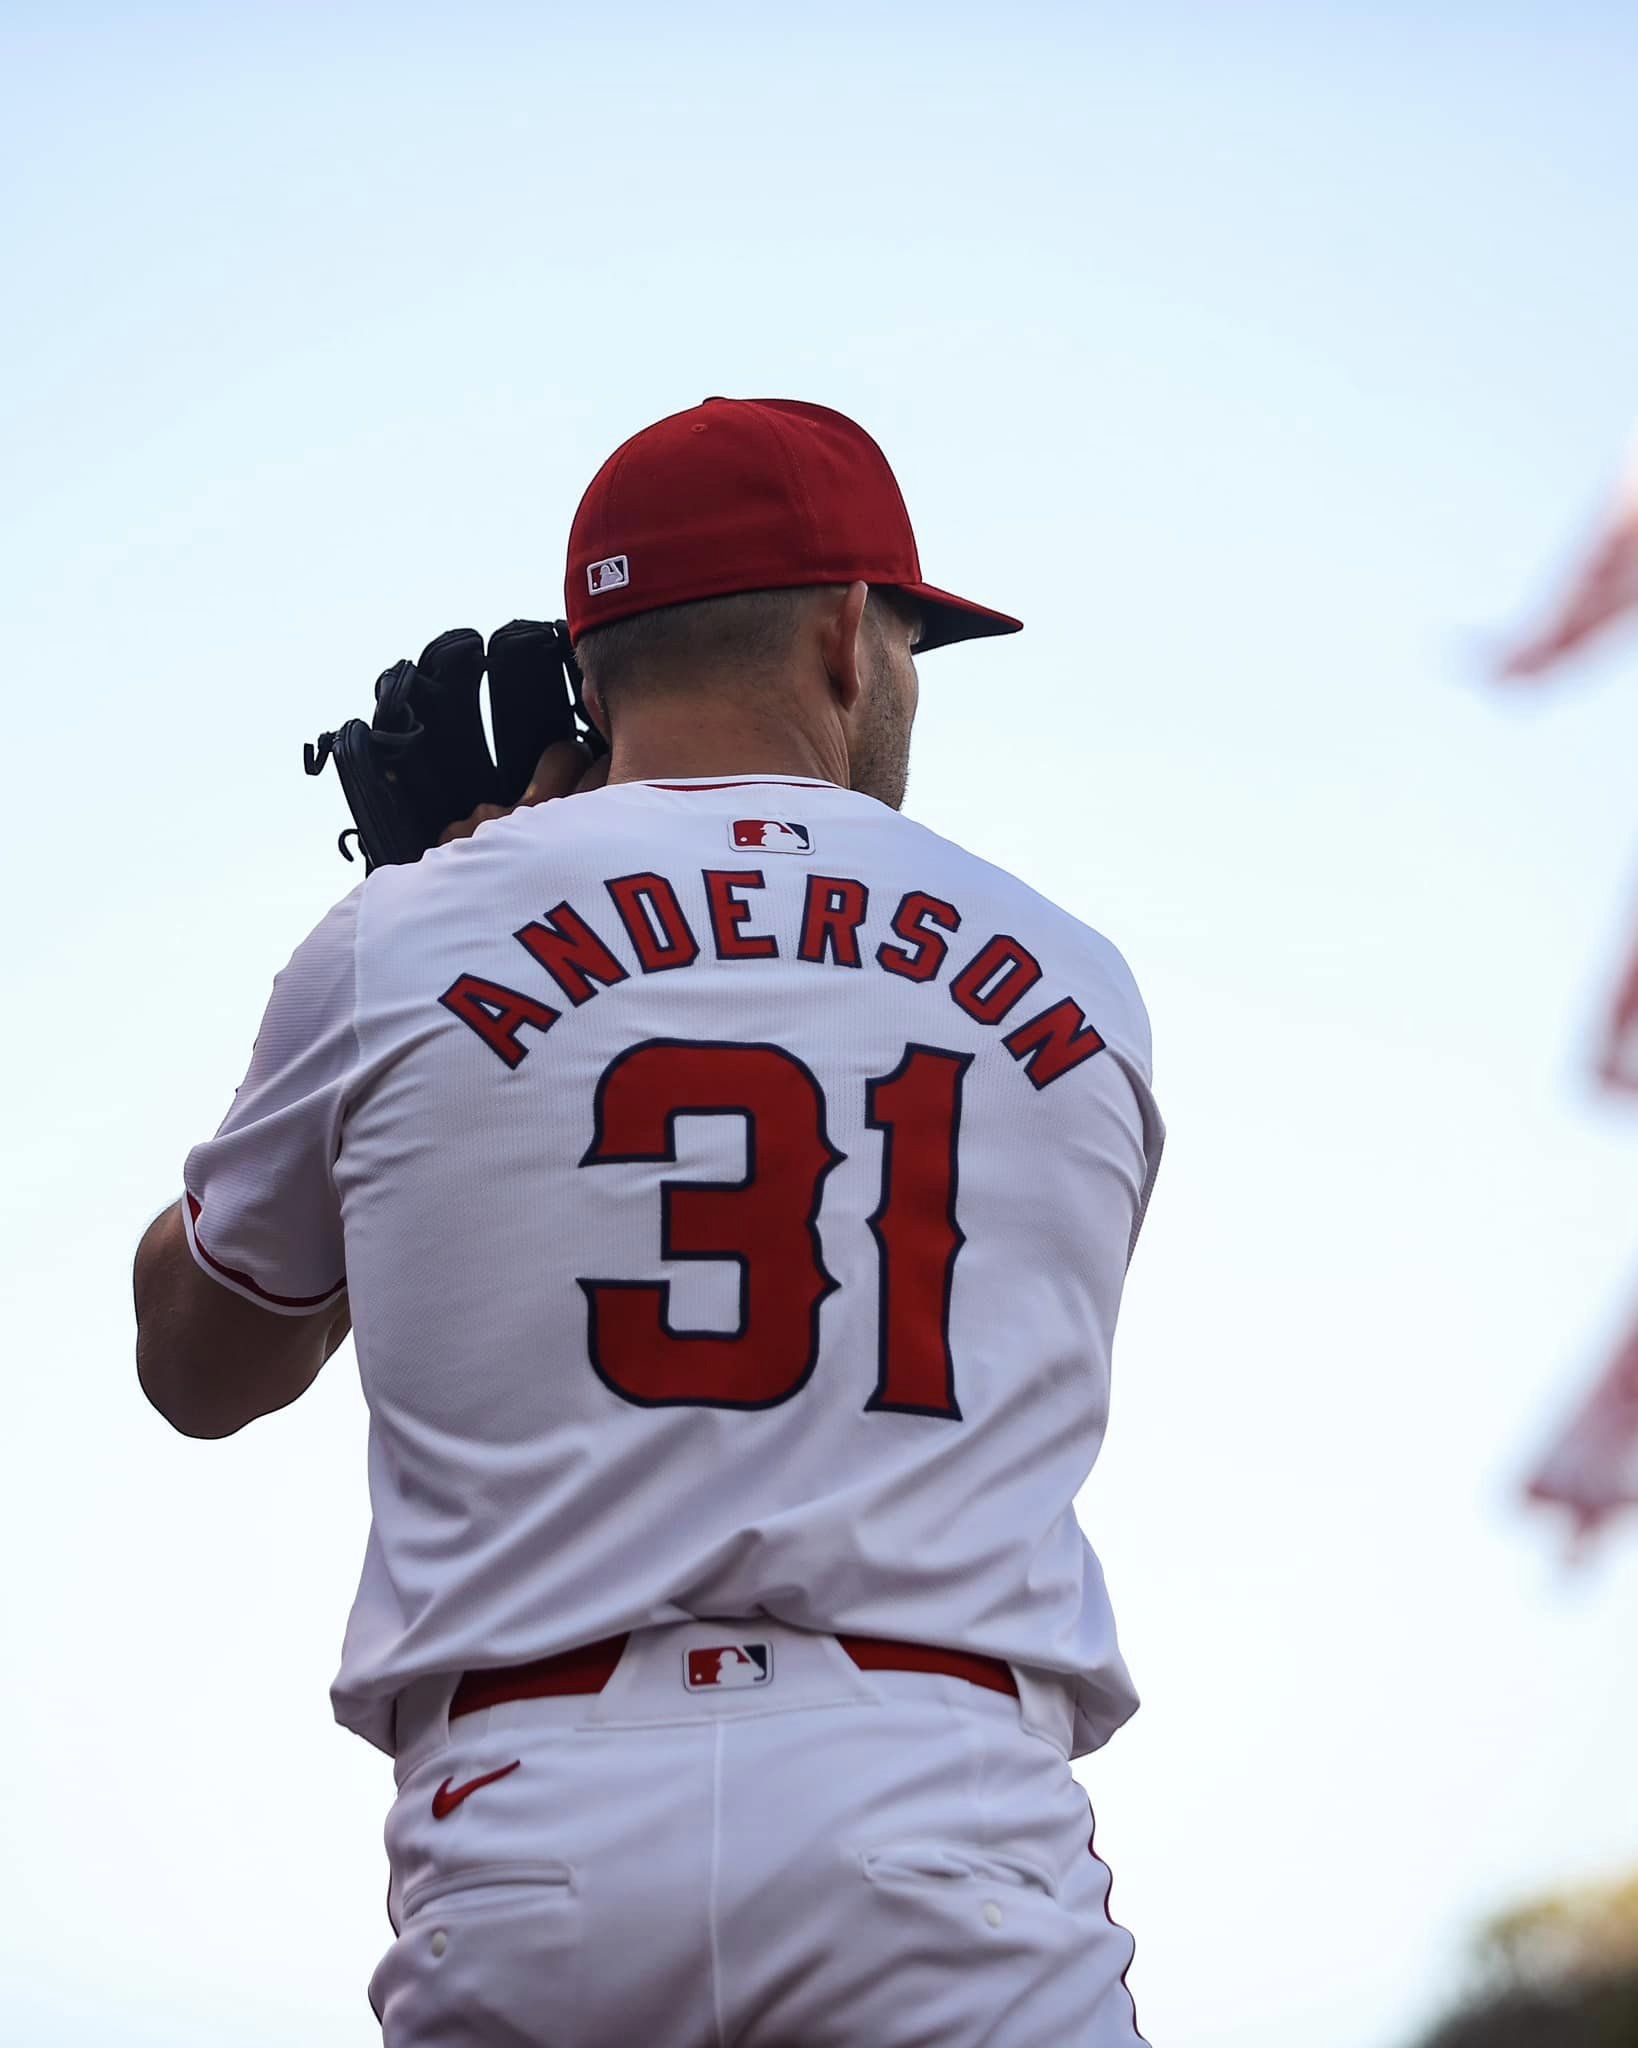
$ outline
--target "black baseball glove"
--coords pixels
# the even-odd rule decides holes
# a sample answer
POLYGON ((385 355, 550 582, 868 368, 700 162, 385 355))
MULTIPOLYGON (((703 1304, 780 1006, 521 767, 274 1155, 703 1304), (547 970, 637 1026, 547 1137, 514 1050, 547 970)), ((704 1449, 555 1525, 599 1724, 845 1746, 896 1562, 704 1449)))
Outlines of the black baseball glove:
POLYGON ((380 865, 413 863, 451 827, 484 805, 511 807, 524 795, 543 750, 556 741, 577 740, 593 757, 606 749, 583 711, 580 674, 564 623, 516 619, 490 635, 486 657, 482 636, 471 628, 446 631, 426 647, 418 662, 401 661, 378 677, 371 722, 353 718, 303 750, 308 775, 318 775, 332 754, 355 825, 340 834, 340 851, 352 860, 346 841, 356 835, 368 871, 380 865), (487 667, 494 756, 492 760, 480 710, 479 687, 487 667))

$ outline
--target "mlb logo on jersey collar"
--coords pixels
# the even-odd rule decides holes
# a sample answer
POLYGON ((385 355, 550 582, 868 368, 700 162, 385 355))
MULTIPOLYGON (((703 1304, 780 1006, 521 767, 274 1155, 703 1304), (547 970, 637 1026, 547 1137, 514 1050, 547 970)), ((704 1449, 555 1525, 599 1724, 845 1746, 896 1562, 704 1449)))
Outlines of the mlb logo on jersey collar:
POLYGON ((737 1689, 767 1684, 772 1678, 771 1645, 761 1642, 713 1645, 683 1651, 683 1674, 685 1687, 691 1691, 716 1688, 737 1689))
POLYGON ((772 851, 795 854, 806 854, 812 852, 812 837, 807 827, 794 822, 763 819, 742 819, 733 821, 729 828, 729 842, 737 850, 772 851))

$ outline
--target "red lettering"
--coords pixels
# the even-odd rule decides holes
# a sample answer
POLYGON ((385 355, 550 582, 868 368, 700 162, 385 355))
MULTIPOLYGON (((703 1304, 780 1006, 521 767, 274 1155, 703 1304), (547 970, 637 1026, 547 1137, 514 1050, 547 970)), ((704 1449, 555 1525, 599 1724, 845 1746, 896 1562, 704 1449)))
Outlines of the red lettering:
POLYGON ((908 951, 882 944, 875 956, 883 969, 922 984, 935 978, 943 967, 949 947, 937 930, 927 930, 928 923, 951 935, 960 929, 961 915, 951 904, 921 891, 911 891, 903 897, 891 922, 892 931, 907 943, 908 951))
POLYGON ((950 996, 973 1020, 989 1026, 998 1023, 1042 976, 1039 962, 1015 939, 1007 935, 995 935, 951 983, 950 996))
POLYGON ((697 959, 700 949, 670 882, 658 874, 646 872, 612 879, 605 883, 644 974, 689 966, 697 959))
POLYGON ((856 969, 862 965, 857 933, 868 909, 868 889, 856 880, 810 875, 807 882, 803 917, 798 951, 801 960, 822 965, 828 956, 835 964, 856 969))
POLYGON ((596 992, 594 984, 606 987, 628 979, 627 971, 592 929, 566 901, 545 913, 542 920, 528 923, 513 935, 555 981, 572 1005, 580 1006, 596 992))
POLYGON ((438 1000, 483 1040, 509 1068, 517 1068, 529 1050, 516 1036, 525 1023, 544 1034, 558 1018, 559 1012, 509 987, 469 974, 463 974, 438 1000))
POLYGON ((1025 1074, 1038 1091, 1105 1048, 1105 1042, 1076 1003, 1066 997, 1010 1032, 1001 1042, 1015 1060, 1026 1061, 1025 1074))
POLYGON ((777 957, 777 940, 770 934, 744 934, 741 929, 751 916, 751 907, 736 894, 737 890, 763 889, 765 885, 763 874, 757 870, 707 871, 703 873, 717 957, 726 961, 777 957))

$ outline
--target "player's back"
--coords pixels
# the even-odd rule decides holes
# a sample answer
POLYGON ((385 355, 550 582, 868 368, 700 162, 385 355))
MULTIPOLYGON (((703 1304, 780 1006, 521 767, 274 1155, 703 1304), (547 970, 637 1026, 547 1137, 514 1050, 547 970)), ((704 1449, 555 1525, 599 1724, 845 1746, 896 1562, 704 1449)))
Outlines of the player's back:
POLYGON ((1111 1338, 1125 1269, 1159 1153, 1146 1020, 1128 971, 1107 943, 1029 889, 869 798, 823 783, 737 778, 727 782, 636 783, 513 814, 408 869, 379 871, 357 897, 354 1014, 359 1058, 336 1165, 361 1374, 372 1417, 373 1536, 336 1697, 342 1716, 379 1741, 388 1701, 411 1677, 533 1658, 650 1622, 763 1613, 797 1625, 950 1644, 1075 1676, 1084 1748, 1103 1738, 1133 1704, 1097 1570, 1071 1509, 1103 1435, 1111 1338))

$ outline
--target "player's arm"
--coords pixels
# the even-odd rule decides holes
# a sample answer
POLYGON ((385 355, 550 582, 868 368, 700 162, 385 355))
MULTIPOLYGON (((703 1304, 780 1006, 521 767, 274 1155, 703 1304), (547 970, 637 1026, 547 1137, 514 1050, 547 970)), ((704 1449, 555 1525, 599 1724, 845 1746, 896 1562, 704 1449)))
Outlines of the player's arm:
POLYGON ((350 1330, 341 1208, 334 1175, 345 1113, 362 1076, 355 1028, 354 941, 359 894, 357 890, 319 924, 275 981, 244 1082, 215 1137, 189 1151, 183 1172, 184 1198, 155 1219, 138 1247, 134 1271, 138 1379, 149 1400, 180 1432, 197 1437, 222 1437, 300 1397, 350 1330))
POLYGON ((200 1438, 221 1438, 297 1399, 351 1330, 346 1295, 313 1313, 285 1316, 246 1299, 202 1272, 191 1250, 180 1204, 161 1213, 145 1233, 136 1255, 134 1282, 137 1325, 137 1369, 141 1387, 154 1408, 182 1434, 200 1438))

